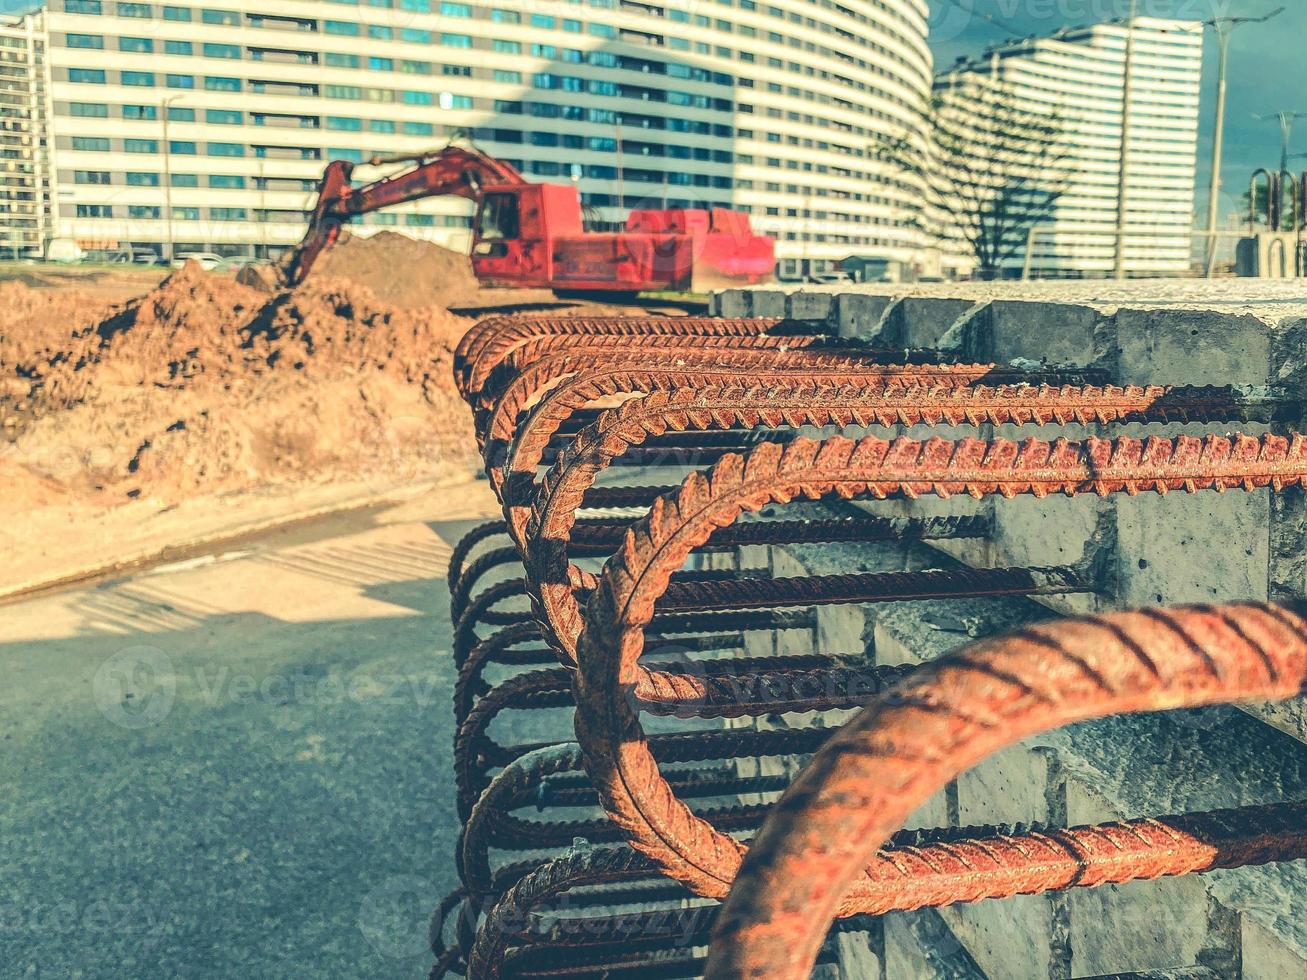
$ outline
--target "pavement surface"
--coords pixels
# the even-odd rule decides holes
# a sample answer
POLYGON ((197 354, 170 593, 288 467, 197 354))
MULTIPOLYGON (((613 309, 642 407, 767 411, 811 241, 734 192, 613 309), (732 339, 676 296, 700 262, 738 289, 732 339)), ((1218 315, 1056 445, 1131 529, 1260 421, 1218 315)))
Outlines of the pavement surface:
POLYGON ((440 490, 390 510, 348 514, 271 533, 232 552, 202 555, 117 580, 0 607, 0 976, 46 978, 423 977, 431 965, 426 939, 429 911, 456 882, 452 858, 458 823, 453 809, 450 623, 445 575, 451 547, 466 530, 491 512, 490 491, 483 483, 440 490))

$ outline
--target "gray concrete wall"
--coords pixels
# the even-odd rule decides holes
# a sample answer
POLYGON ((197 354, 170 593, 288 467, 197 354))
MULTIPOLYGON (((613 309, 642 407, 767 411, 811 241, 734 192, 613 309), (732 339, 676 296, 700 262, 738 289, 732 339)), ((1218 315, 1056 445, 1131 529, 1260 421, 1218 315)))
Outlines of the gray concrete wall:
MULTIPOLYGON (((968 641, 1057 613, 1155 604, 1307 596, 1307 502, 1299 489, 1275 497, 1270 491, 1071 498, 866 504, 875 512, 931 514, 981 510, 993 519, 990 539, 936 548, 879 546, 791 547, 748 558, 783 575, 863 568, 1076 564, 1092 575, 1093 593, 1047 601, 989 599, 822 609, 816 639, 823 652, 862 652, 878 663, 924 662, 968 641)), ((1205 967, 1218 977, 1307 977, 1307 861, 1292 864, 944 909, 923 919, 891 916, 866 950, 847 961, 847 976, 1041 978, 1087 977, 1126 971, 1205 967)), ((1272 313, 1069 303, 756 290, 719 293, 713 311, 723 315, 780 315, 820 326, 833 334, 893 347, 943 346, 966 359, 1100 368, 1115 383, 1280 385, 1307 401, 1307 320, 1272 313)), ((1299 703, 1112 719, 1059 732, 1003 752, 964 776, 917 815, 916 825, 963 825, 1042 820, 1062 825, 1307 797, 1307 707, 1299 703)), ((981 438, 1228 432, 1233 426, 1188 426, 1036 429, 986 426, 981 438)))

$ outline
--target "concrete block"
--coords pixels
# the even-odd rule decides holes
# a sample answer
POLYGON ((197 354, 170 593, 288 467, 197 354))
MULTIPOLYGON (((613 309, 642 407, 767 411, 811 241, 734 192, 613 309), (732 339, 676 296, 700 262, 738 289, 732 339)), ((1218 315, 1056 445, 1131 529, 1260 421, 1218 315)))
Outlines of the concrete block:
POLYGON ((826 323, 831 320, 834 307, 834 294, 800 291, 789 294, 787 315, 792 320, 826 323))
MULTIPOLYGON (((847 980, 851 978, 865 978, 869 980, 879 980, 884 976, 883 957, 883 929, 879 921, 872 920, 867 930, 847 931, 836 934, 835 942, 838 965, 820 966, 817 970, 831 970, 832 980, 847 980)), ((813 971, 814 980, 820 976, 819 971, 813 971)))
POLYGON ((1283 945, 1276 936, 1250 917, 1244 915, 1241 919, 1242 971, 1243 980, 1288 980, 1292 978, 1307 977, 1307 959, 1295 954, 1283 945))
POLYGON ((1269 379, 1272 329, 1257 317, 1193 310, 1141 310, 1120 309, 1115 316, 1120 354, 1120 382, 1127 384, 1266 384, 1269 379))
POLYGON ((986 975, 994 980, 1053 980, 1067 977, 1066 957, 1051 899, 1046 896, 1018 896, 1009 899, 948 907, 940 910, 941 918, 986 975))
MULTIPOLYGON (((835 296, 835 314, 839 337, 850 339, 869 339, 880 325, 886 311, 894 301, 891 297, 849 293, 835 296)), ((883 342, 890 343, 890 339, 886 337, 883 342)))
POLYGON ((1270 491, 1207 493, 1200 498, 1177 493, 1162 498, 1152 494, 1129 497, 1121 494, 1115 497, 1117 548, 1117 604, 1125 606, 1259 599, 1267 598, 1267 571, 1269 559, 1270 491))
POLYGON ((742 289, 728 289, 713 294, 713 301, 715 305, 711 308, 714 315, 724 317, 744 317, 749 315, 749 292, 742 289))
POLYGON ((1051 365, 1087 366, 1100 363, 1114 346, 1115 326, 1113 319, 1088 306, 1012 301, 995 301, 990 305, 987 343, 979 352, 982 359, 1004 364, 1019 358, 1046 362, 1051 365))
POLYGON ((1054 752, 1017 745, 995 754, 957 778, 958 817, 961 826, 1025 823, 1061 823, 1065 816, 1061 770, 1054 752))
POLYGON ((908 913, 891 913, 883 917, 885 980, 988 980, 987 976, 947 926, 938 912, 931 908, 908 913))
POLYGON ((751 315, 757 317, 769 317, 784 318, 787 314, 788 294, 779 290, 755 290, 750 292, 751 308, 751 315))
POLYGON ((1058 496, 1041 499, 1025 496, 990 501, 993 527, 988 558, 994 566, 1032 567, 1072 566, 1082 570, 1095 592, 1049 597, 1042 600, 1049 606, 1067 614, 1091 613, 1101 607, 1103 595, 1111 596, 1115 588, 1110 573, 1117 543, 1113 501, 1082 494, 1073 498, 1058 496))
POLYGON ((940 340, 958 320, 976 304, 969 300, 922 298, 906 298, 899 303, 893 315, 900 319, 901 341, 904 346, 914 348, 932 348, 938 346, 940 340))

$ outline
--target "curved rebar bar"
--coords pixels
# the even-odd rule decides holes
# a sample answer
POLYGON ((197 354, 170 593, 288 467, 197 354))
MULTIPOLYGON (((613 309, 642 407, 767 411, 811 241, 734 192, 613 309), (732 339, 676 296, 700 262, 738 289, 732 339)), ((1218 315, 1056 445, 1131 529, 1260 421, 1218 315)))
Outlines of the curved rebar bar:
MULTIPOLYGON (((1293 697, 1307 691, 1307 619, 1287 607, 1250 603, 1117 613, 1032 626, 1005 637, 978 642, 928 665, 870 704, 819 752, 786 792, 749 849, 719 921, 706 975, 711 980, 764 977, 780 980, 806 979, 827 926, 834 916, 864 910, 869 887, 894 893, 897 906, 941 905, 939 884, 920 877, 913 863, 897 866, 875 851, 919 804, 954 778, 996 751, 1042 731, 1112 714, 1293 697)), ((1226 814, 1191 815, 1050 832, 1031 850, 1000 839, 952 857, 965 900, 1262 863, 1307 855, 1303 803, 1267 808, 1258 820, 1226 814)))
MULTIPOLYGON (((1191 437, 1041 442, 914 440, 797 440, 785 448, 767 443, 744 457, 727 456, 708 473, 688 476, 679 492, 657 501, 647 517, 632 527, 623 548, 610 559, 587 605, 578 650, 576 733, 605 809, 622 828, 631 844, 698 895, 723 897, 738 869, 743 845, 697 819, 668 788, 648 747, 631 692, 640 681, 643 630, 676 569, 719 528, 764 505, 805 499, 969 494, 978 497, 989 495, 1166 492, 1290 486, 1307 480, 1307 437, 1191 437)), ((866 897, 856 884, 852 903, 866 897)))

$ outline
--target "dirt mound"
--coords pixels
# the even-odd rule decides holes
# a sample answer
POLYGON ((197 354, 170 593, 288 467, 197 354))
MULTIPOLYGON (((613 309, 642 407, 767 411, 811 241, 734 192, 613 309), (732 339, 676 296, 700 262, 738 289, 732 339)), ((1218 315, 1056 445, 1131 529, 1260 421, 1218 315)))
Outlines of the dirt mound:
MULTIPOLYGON (((385 303, 360 283, 318 275, 298 289, 271 296, 189 263, 145 296, 66 329, 59 338, 46 328, 35 341, 19 331, 0 331, 0 358, 6 387, 0 390, 0 410, 10 442, 0 460, 30 473, 28 497, 48 497, 56 487, 120 499, 142 495, 169 499, 193 493, 304 479, 395 477, 470 458, 465 409, 452 389, 451 349, 470 323, 438 306, 401 308, 385 303)), ((41 309, 39 300, 14 292, 19 300, 41 309)))
POLYGON ((410 308, 437 305, 445 307, 470 300, 477 295, 479 285, 473 274, 469 257, 429 242, 416 240, 394 232, 384 231, 367 237, 346 234, 320 256, 309 279, 347 279, 372 291, 378 299, 395 306, 410 308))

